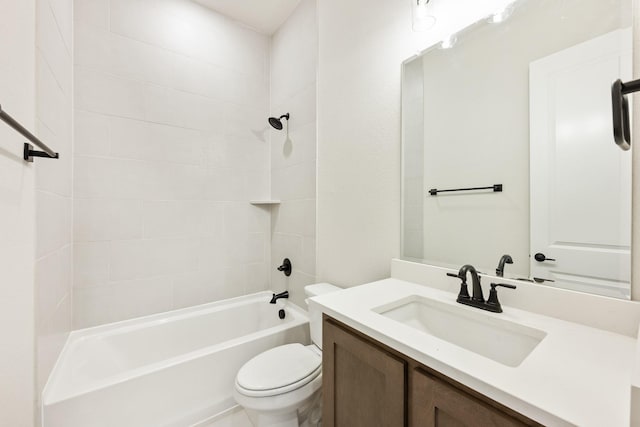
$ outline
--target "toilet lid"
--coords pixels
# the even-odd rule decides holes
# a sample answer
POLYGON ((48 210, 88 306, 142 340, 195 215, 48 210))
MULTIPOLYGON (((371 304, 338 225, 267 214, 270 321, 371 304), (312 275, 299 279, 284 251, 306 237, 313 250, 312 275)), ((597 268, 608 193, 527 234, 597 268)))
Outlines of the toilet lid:
POLYGON ((319 375, 321 367, 321 357, 306 347, 298 343, 294 343, 273 348, 262 353, 247 362, 239 371, 236 378, 236 382, 239 387, 247 391, 262 392, 270 390, 281 389, 296 383, 307 383, 319 375))

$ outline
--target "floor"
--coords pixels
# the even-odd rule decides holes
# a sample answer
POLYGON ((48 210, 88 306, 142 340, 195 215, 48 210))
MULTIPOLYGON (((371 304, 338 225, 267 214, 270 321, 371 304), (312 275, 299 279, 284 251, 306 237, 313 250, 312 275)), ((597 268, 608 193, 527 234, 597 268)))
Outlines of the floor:
POLYGON ((218 415, 213 419, 209 421, 204 421, 194 425, 191 427, 253 427, 253 425, 249 419, 244 409, 240 406, 236 406, 223 414, 218 415))

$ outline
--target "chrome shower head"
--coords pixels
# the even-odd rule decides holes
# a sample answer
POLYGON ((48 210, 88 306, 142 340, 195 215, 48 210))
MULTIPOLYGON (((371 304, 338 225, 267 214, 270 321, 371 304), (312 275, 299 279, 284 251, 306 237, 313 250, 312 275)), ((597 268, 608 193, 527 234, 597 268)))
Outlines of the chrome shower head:
POLYGON ((281 130, 283 129, 283 125, 282 120, 283 118, 287 120, 288 121, 290 116, 288 112, 278 118, 272 117, 271 116, 268 120, 269 124, 275 129, 277 130, 281 130))

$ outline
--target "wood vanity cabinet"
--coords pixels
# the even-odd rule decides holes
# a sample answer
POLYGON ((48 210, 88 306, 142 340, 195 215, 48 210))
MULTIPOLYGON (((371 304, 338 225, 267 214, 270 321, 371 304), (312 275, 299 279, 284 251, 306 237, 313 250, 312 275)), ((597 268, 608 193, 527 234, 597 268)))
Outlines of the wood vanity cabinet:
POLYGON ((508 408, 464 386, 349 327, 330 317, 325 315, 323 321, 323 427, 483 427, 541 426, 541 425, 508 408))

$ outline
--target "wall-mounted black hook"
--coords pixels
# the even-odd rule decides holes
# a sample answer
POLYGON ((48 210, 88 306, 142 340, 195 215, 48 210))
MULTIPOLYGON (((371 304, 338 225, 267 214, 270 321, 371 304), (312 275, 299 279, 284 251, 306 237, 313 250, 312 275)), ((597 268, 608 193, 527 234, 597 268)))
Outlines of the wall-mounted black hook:
POLYGON ((613 83, 611 88, 612 98, 613 131, 615 143, 623 150, 629 150, 631 146, 630 123, 628 101, 626 95, 635 92, 640 91, 640 80, 636 80, 624 83, 619 79, 613 83))
POLYGON ((284 272, 285 276, 290 276, 292 271, 292 265, 289 259, 285 258, 282 265, 277 268, 278 271, 284 272))

